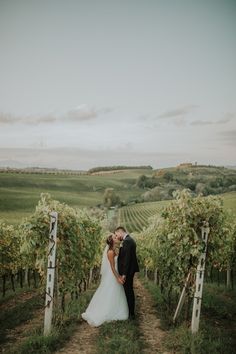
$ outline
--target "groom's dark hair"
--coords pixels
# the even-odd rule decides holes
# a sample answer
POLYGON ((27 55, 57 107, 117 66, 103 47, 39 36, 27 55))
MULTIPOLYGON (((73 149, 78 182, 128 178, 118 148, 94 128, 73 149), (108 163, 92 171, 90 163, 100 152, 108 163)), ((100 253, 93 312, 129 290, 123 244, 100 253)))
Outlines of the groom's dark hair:
POLYGON ((126 229, 122 226, 120 226, 116 228, 115 231, 122 230, 124 232, 126 232, 126 229))

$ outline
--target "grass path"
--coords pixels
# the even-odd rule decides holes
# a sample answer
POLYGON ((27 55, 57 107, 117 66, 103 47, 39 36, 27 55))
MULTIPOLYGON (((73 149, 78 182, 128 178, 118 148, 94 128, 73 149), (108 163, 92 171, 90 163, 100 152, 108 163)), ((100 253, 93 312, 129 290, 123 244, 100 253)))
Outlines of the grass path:
POLYGON ((15 347, 16 347, 27 338, 29 332, 34 331, 41 326, 43 319, 44 314, 44 310, 42 306, 42 302, 41 297, 39 297, 36 290, 33 290, 20 293, 13 298, 10 298, 4 302, 0 304, 0 320, 1 324, 0 331, 0 353, 9 353, 15 347))
POLYGON ((5 354, 9 353, 12 349, 14 347, 18 347, 27 338, 29 332, 35 331, 42 326, 44 315, 44 311, 41 309, 34 311, 33 318, 24 323, 21 324, 15 327, 14 329, 8 330, 6 343, 1 347, 0 352, 1 353, 5 353, 5 354))
MULTIPOLYGON (((138 278, 135 278, 134 288, 137 301, 137 320, 134 324, 138 327, 137 330, 140 334, 144 347, 142 353, 145 354, 156 354, 158 353, 167 354, 167 352, 163 352, 161 343, 166 333, 160 328, 160 321, 157 316, 154 302, 147 289, 146 290, 138 278)), ((99 349, 97 347, 98 338, 100 329, 89 326, 87 323, 81 320, 76 331, 70 340, 66 345, 57 352, 57 354, 93 354, 98 353, 99 349)), ((110 325, 115 327, 115 323, 110 325)), ((137 353, 134 350, 133 353, 137 353)), ((141 354, 139 351, 137 354, 141 354)))
POLYGON ((154 301, 151 295, 138 278, 135 281, 136 294, 137 298, 137 310, 139 329, 140 334, 141 332, 142 339, 145 345, 143 352, 145 354, 158 354, 156 353, 165 354, 171 354, 166 352, 163 352, 162 347, 162 341, 167 333, 161 329, 160 320, 157 313, 154 301))
POLYGON ((16 295, 9 297, 9 299, 5 300, 5 298, 2 298, 0 304, 0 311, 5 311, 3 310, 14 308, 17 304, 26 302, 27 301, 37 294, 37 292, 36 290, 32 290, 26 291, 23 290, 23 291, 16 295))
POLYGON ((74 333, 74 334, 70 340, 63 348, 56 352, 58 354, 95 354, 96 352, 96 338, 98 334, 99 330, 98 328, 92 327, 82 320, 81 321, 81 322, 78 327, 78 328, 74 333))

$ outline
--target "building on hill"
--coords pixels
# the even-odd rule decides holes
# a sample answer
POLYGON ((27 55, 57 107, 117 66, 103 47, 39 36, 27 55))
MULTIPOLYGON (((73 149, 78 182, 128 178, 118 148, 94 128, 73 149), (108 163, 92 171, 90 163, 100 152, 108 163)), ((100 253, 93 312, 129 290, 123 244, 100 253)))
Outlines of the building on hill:
MULTIPOLYGON (((177 166, 177 168, 186 168, 195 166, 191 163, 185 162, 187 163, 182 163, 177 166)), ((195 165, 196 167, 196 162, 195 165)))

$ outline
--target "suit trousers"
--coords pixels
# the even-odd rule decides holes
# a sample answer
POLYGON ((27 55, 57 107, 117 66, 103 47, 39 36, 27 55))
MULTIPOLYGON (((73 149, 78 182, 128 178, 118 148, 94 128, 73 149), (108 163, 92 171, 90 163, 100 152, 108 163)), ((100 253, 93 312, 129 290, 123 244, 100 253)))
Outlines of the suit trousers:
POLYGON ((126 280, 123 286, 124 286, 124 288, 127 300, 129 311, 129 316, 134 316, 135 302, 135 297, 133 287, 134 272, 133 274, 129 274, 126 276, 126 280))

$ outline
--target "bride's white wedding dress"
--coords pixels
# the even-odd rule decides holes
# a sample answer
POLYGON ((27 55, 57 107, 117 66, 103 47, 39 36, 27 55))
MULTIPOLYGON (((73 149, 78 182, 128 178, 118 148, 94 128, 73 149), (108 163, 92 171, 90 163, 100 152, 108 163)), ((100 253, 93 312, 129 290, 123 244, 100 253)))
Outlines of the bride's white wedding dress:
MULTIPOLYGON (((119 284, 116 279, 113 273, 107 256, 108 246, 104 250, 101 269, 101 282, 94 295, 85 313, 82 314, 82 318, 87 321, 90 325, 95 327, 99 326, 103 323, 115 320, 124 320, 128 319, 128 306, 124 290, 123 285, 119 284)), ((115 256, 115 267, 117 271, 117 256, 115 256)))

